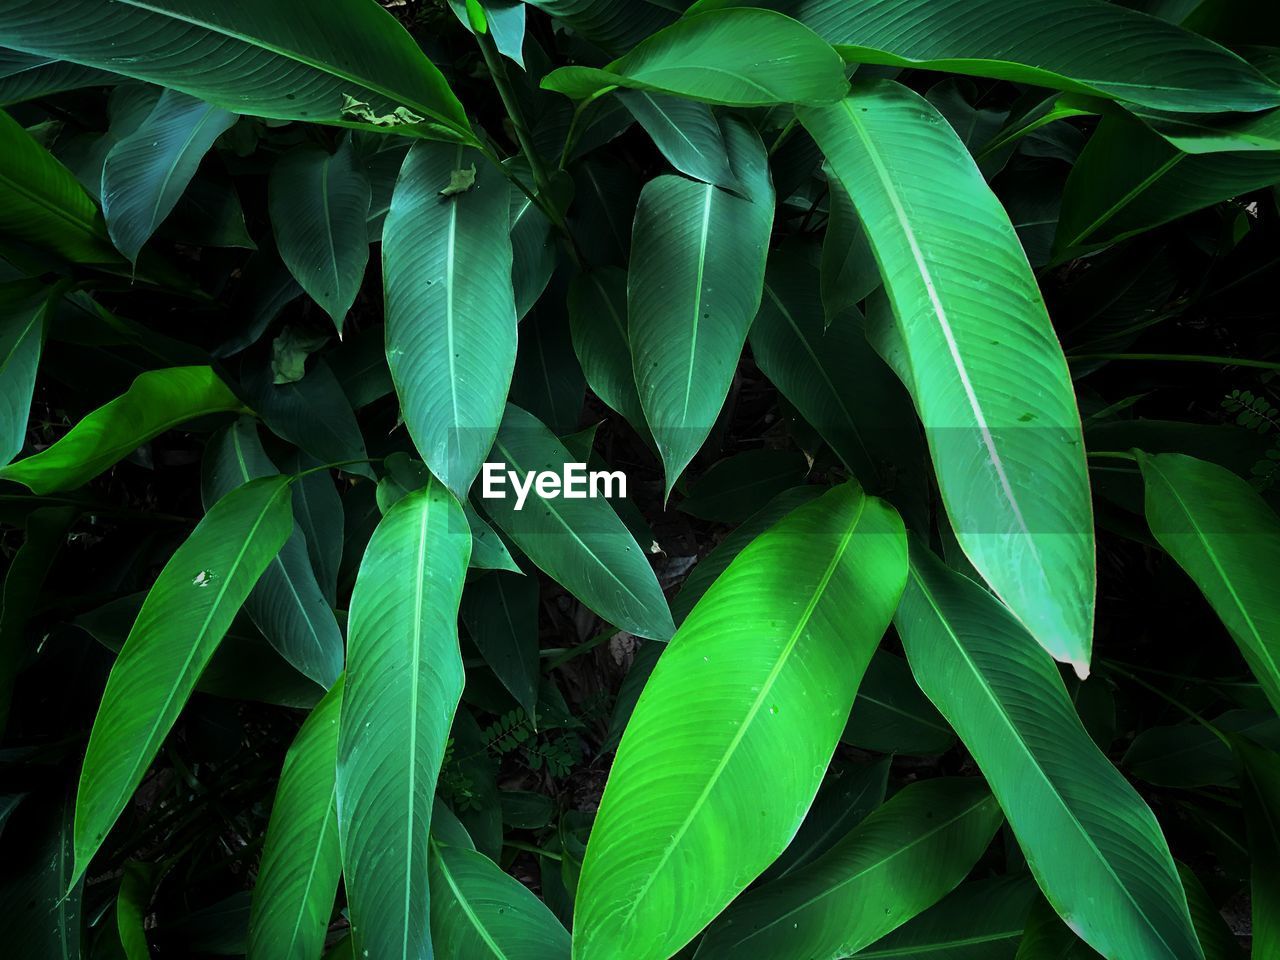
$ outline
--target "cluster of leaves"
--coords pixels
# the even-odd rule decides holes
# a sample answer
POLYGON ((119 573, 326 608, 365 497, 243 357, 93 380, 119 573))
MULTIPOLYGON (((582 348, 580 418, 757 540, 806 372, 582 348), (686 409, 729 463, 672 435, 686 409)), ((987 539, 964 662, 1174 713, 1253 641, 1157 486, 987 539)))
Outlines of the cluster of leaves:
POLYGON ((7 944, 14 956, 658 960, 674 957, 1197 960, 1280 957, 1280 551, 1273 289, 1280 221, 1280 12, 1266 0, 399 0, 65 0, 0 0, 0 505, 8 562, 0 620, 0 878, 7 944), (482 463, 521 478, 571 462, 628 475, 628 497, 481 497, 482 463))

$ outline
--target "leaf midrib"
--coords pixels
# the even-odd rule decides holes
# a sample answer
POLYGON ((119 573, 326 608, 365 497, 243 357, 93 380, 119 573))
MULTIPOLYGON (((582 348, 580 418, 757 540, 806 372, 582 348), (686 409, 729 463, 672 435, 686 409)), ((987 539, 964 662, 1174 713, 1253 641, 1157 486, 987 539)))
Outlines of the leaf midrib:
POLYGON ((1071 823, 1076 826, 1080 835, 1135 911, 1168 952, 1168 958, 1178 957, 1163 936, 1135 900, 1130 890, 1118 877, 1109 859, 1102 854, 1092 837, 1078 818, 1073 808, 1068 804, 1031 749, 1025 742, 1017 725, 1006 711, 1002 702, 986 681, 985 675, 978 669, 929 588, 914 566, 910 565, 909 573, 940 624, 991 704, 997 716, 1012 735, 1012 739, 1029 761, 1032 768, 1040 777, 1071 823))
POLYGON ((1180 509, 1192 526, 1196 540, 1201 546, 1222 583, 1226 588, 1234 604, 1244 620, 1253 638, 1256 642, 1256 647, 1270 667, 1277 683, 1280 683, 1280 668, 1277 664, 1274 656, 1219 560, 1209 540, 1176 487, 1165 473, 1156 463, 1154 458, 1147 458, 1146 463, 1158 474, 1180 509))
MULTIPOLYGON (((221 607, 225 596, 249 548, 254 542, 258 530, 277 499, 290 488, 288 483, 282 483, 272 495, 264 501, 249 530, 240 545, 209 610, 197 631, 178 673, 179 681, 185 676, 202 645, 210 622, 221 607)), ((156 733, 174 699, 179 683, 170 685, 164 701, 155 712, 141 751, 134 751, 135 758, 126 780, 128 784, 134 784, 143 761, 139 758, 154 753, 152 748, 156 733)), ((134 787, 128 786, 118 792, 112 806, 122 805, 134 787)), ((146 606, 144 601, 143 609, 139 611, 139 620, 146 606)), ((81 807, 77 801, 77 811, 81 807)))
MULTIPOLYGON (((262 49, 315 70, 320 73, 348 81, 380 94, 403 105, 411 105, 428 116, 434 118, 448 128, 469 137, 471 132, 457 126, 455 121, 414 98, 410 99, 378 83, 337 68, 332 64, 322 62, 296 51, 291 51, 258 38, 192 17, 182 15, 139 0, 115 0, 124 5, 129 6, 200 29, 238 41, 249 47, 262 49)), ((422 59, 429 63, 424 54, 422 59)))
MULTIPOLYGON (((991 794, 987 793, 948 819, 937 823, 924 832, 914 835, 911 840, 894 848, 878 859, 861 867, 855 872, 845 875, 821 892, 802 901, 762 926, 753 930, 742 939, 734 942, 733 946, 739 946, 772 929, 792 916, 809 908, 814 904, 835 895, 844 888, 906 853, 972 815, 979 808, 993 802, 991 794)), ((825 856, 808 864, 807 869, 815 871, 825 856)), ((840 948, 842 954, 850 951, 847 938, 840 948)))

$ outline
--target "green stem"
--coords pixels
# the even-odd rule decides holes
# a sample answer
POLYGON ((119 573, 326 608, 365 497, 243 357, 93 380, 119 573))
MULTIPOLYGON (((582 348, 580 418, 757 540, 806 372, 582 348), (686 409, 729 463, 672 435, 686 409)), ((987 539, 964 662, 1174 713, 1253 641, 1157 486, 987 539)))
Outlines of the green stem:
POLYGON ((386 458, 376 457, 374 458, 359 458, 322 464, 291 475, 291 483, 314 473, 335 469, 357 464, 365 464, 380 463, 386 458))
POLYGON ((768 156, 772 157, 789 136, 797 124, 799 118, 793 117, 783 128, 768 149, 768 156))
POLYGON ((510 87, 506 71, 492 39, 487 33, 476 37, 487 68, 494 82, 513 127, 520 147, 529 162, 537 193, 549 197, 550 180, 540 157, 535 149, 521 110, 510 87))
POLYGON ((1137 457, 1133 453, 1118 451, 1088 451, 1087 456, 1096 458, 1117 459, 1133 462, 1137 462, 1137 457))
POLYGON ((1280 370, 1280 362, 1247 359, 1222 356, 1142 353, 1093 354, 1071 355, 1067 358, 1069 362, 1102 361, 1147 361, 1201 363, 1275 370, 1280 370))
POLYGON ((589 96, 576 104, 559 160, 558 166, 561 171, 566 170, 571 151, 580 135, 578 129, 580 119, 587 109, 601 98, 617 89, 616 85, 609 85, 594 92, 589 96))

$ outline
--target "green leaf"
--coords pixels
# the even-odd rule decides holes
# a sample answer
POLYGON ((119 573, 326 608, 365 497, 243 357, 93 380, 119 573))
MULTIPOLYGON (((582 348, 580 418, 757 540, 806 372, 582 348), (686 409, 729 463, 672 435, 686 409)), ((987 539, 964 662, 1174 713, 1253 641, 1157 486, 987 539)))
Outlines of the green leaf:
POLYGON ((504 570, 516 573, 522 573, 500 536, 489 526, 469 502, 463 505, 472 538, 473 547, 470 565, 474 568, 496 570, 504 570))
POLYGON ((462 147, 425 143, 416 145, 405 160, 383 231, 383 267, 386 305, 386 355, 408 430, 426 465, 463 501, 497 433, 515 360, 517 340, 509 228, 509 189, 501 174, 475 152, 462 147), (440 197, 453 171, 477 160, 481 168, 474 188, 453 197, 440 197))
POLYGON ((966 556, 1045 649, 1086 675, 1091 651, 1095 581, 1092 511, 1079 416, 1067 366, 1036 283, 1010 222, 957 136, 928 103, 905 87, 880 80, 861 87, 839 106, 802 109, 798 114, 857 206, 884 277, 902 350, 895 367, 911 392, 925 427, 946 512, 966 556), (921 177, 920 169, 936 170, 937 176, 921 177))
POLYGON ((1184 153, 1132 119, 1116 116, 1104 117, 1071 171, 1064 190, 1062 212, 1054 244, 1060 257, 1071 255, 1080 245, 1119 241, 1224 200, 1280 181, 1280 155, 1263 152, 1232 152, 1197 155, 1184 153))
POLYGON ((280 385, 300 381, 306 374, 305 368, 308 357, 322 348, 328 341, 329 337, 301 331, 291 326, 286 326, 272 342, 271 366, 273 385, 280 385))
POLYGON ((794 15, 833 45, 850 61, 956 72, 1094 95, 1178 111, 1252 111, 1280 105, 1280 90, 1236 55, 1179 27, 1111 4, 1077 0, 1038 0, 1033 5, 1014 0, 798 0, 787 6, 794 15))
POLYGON ((793 450, 756 449, 743 452, 718 461, 690 485, 689 495, 677 506, 680 511, 705 520, 730 523, 743 521, 763 507, 778 494, 802 482, 809 471, 809 464, 803 453, 793 450))
MULTIPOLYGON (((300 672, 326 689, 332 686, 343 669, 344 643, 336 619, 320 588, 309 557, 305 535, 296 524, 284 546, 272 560, 245 602, 245 610, 274 648, 300 672)), ((244 418, 216 434, 207 444, 201 479, 201 496, 207 509, 231 491, 254 479, 279 474, 263 448, 254 421, 244 418)))
POLYGON ((726 399, 749 327, 759 307, 774 206, 766 153, 758 135, 741 120, 727 118, 723 129, 742 196, 734 196, 715 186, 663 175, 646 183, 636 212, 628 286, 628 332, 640 401, 664 463, 667 495, 709 433, 726 399))
POLYGON ((175 90, 164 90, 151 112, 134 133, 118 141, 106 156, 101 180, 103 212, 113 244, 133 263, 145 243, 171 213, 214 141, 237 121, 237 115, 175 90))
POLYGON ((136 861, 129 861, 125 865, 115 906, 117 932, 120 944, 127 960, 150 960, 151 955, 145 930, 145 918, 153 894, 157 871, 155 865, 136 861))
POLYGON ((570 956, 570 935, 543 902, 520 882, 500 869, 491 859, 472 849, 432 841, 430 845, 431 927, 437 959, 442 960, 567 960, 570 956))
POLYGON ((0 107, 39 99, 49 95, 92 86, 113 84, 120 79, 117 75, 46 57, 32 55, 9 49, 0 49, 0 107))
POLYGON ((641 405, 636 383, 627 331, 626 272, 616 267, 605 267, 576 276, 569 287, 568 306, 573 346, 589 387, 604 403, 622 415, 647 443, 652 444, 652 438, 641 405))
POLYGON ((794 838, 783 853, 759 878, 759 883, 769 883, 804 867, 826 853, 847 833, 884 802, 892 757, 884 757, 873 764, 863 765, 853 764, 836 757, 829 766, 822 785, 794 838))
MULTIPOLYGON (((197 691, 228 699, 256 701, 300 709, 311 709, 323 697, 324 689, 298 672, 277 653, 242 612, 234 620, 197 683, 197 691)), ((106 648, 116 653, 121 649, 145 599, 146 591, 122 596, 77 618, 73 621, 106 648)))
POLYGON ((36 281, 16 281, 0 285, 0 465, 8 464, 21 450, 25 443, 31 404, 44 337, 45 324, 56 301, 55 291, 36 281))
POLYGON ((845 310, 861 303, 881 282, 878 266, 866 235, 848 192, 834 175, 828 175, 828 221, 823 240, 820 279, 821 299, 825 314, 825 326, 829 327, 845 310))
POLYGON ((771 960, 838 960, 870 944, 937 902, 963 880, 993 839, 1003 819, 997 804, 981 778, 940 778, 910 784, 875 811, 814 862, 777 881, 759 887, 741 897, 711 925, 698 950, 699 960, 748 956, 767 957, 771 960))
POLYGON ((227 0, 211 7, 196 0, 76 0, 53 19, 28 3, 8 4, 0 14, 0 33, 8 47, 114 72, 177 90, 235 112, 276 119, 377 127, 369 119, 343 110, 347 99, 365 103, 372 117, 407 109, 427 122, 398 125, 397 132, 470 141, 473 137, 465 113, 443 78, 409 34, 389 13, 366 0, 335 0, 321 9, 303 0, 278 0, 267 5, 253 0, 227 0))
POLYGON ((540 675, 539 665, 538 618, 539 585, 536 577, 497 572, 470 583, 463 595, 460 613, 468 634, 493 672, 529 716, 535 716, 540 675))
POLYGON ((1240 946, 1234 934, 1228 926, 1223 916, 1197 877, 1185 864, 1177 863, 1178 872, 1186 892, 1193 923, 1207 960, 1240 960, 1240 946))
POLYGON ((472 33, 477 32, 469 14, 468 5, 473 4, 482 21, 486 33, 491 36, 499 52, 524 68, 523 47, 526 28, 526 5, 520 0, 449 0, 450 6, 459 19, 472 33))
POLYGON ((79 487, 116 463, 143 444, 181 423, 209 414, 242 410, 244 406, 209 366, 187 366, 148 371, 139 375, 124 394, 84 416, 68 433, 43 451, 0 468, 0 479, 16 481, 40 495, 79 487))
POLYGON ((349 138, 344 139, 333 154, 317 146, 302 146, 282 156, 272 168, 269 183, 269 212, 280 256, 303 289, 329 314, 341 336, 343 322, 360 288, 368 259, 369 235, 367 223, 371 200, 371 187, 366 173, 356 158, 349 138))
POLYGON ((1139 455, 1145 487, 1146 520, 1158 542, 1190 576, 1229 631, 1274 708, 1280 711, 1280 597, 1276 593, 1273 573, 1280 562, 1280 518, 1247 482, 1223 467, 1180 454, 1139 455))
POLYGON ((552 235, 553 227, 546 215, 533 201, 530 194, 536 194, 536 186, 522 156, 505 161, 504 166, 519 179, 528 192, 512 183, 510 190, 510 228, 512 247, 512 279, 518 320, 523 320, 544 293, 555 269, 557 258, 557 249, 552 235))
POLYGON ((76 802, 74 877, 81 877, 142 778, 250 590, 287 539, 292 528, 288 479, 273 476, 238 487, 215 504, 164 566, 143 605, 107 681, 86 750, 76 802))
MULTIPOLYGON (((666 600, 645 554, 608 502, 602 499, 543 498, 531 487, 524 509, 517 511, 510 481, 501 488, 506 497, 485 497, 479 501, 486 513, 537 566, 606 621, 637 636, 666 640, 675 631, 666 600)), ((557 469, 574 460, 557 438, 538 420, 514 405, 509 405, 489 460, 504 470, 518 473, 521 484, 533 470, 557 469)))
POLYGON ((4 111, 0 111, 0 251, 14 244, 49 253, 69 262, 99 264, 118 262, 119 257, 108 239, 104 222, 94 203, 69 170, 56 160, 4 111))
MULTIPOLYGON (((1236 782, 1237 764, 1230 750, 1213 729, 1196 721, 1172 726, 1155 726, 1141 730, 1133 740, 1123 758, 1122 765, 1132 775, 1161 786, 1190 788, 1214 785, 1233 786, 1236 782)), ((1212 726, 1219 731, 1244 736, 1272 750, 1280 750, 1280 719, 1272 711, 1252 710, 1232 710, 1211 719, 1212 726)))
POLYGON ((28 794, 8 820, 0 841, 0 851, 5 867, 0 883, 0 917, 4 922, 6 950, 16 956, 55 960, 81 960, 83 879, 71 877, 72 854, 73 792, 66 784, 59 783, 28 794))
POLYGON ((1032 909, 1015 960, 1098 960, 1099 955, 1075 935, 1055 913, 1047 901, 1040 899, 1032 909))
POLYGON ((817 269, 802 257, 785 253, 773 256, 766 277, 764 296, 749 336, 753 357, 760 368, 868 490, 890 497, 913 525, 928 497, 925 489, 927 462, 909 397, 881 358, 875 354, 861 328, 863 319, 854 306, 844 306, 841 316, 828 325, 817 269))
POLYGON ((601 69, 577 66, 561 67, 543 78, 542 87, 582 100, 604 87, 613 86, 676 95, 708 103, 735 106, 767 106, 779 103, 828 103, 840 99, 848 90, 839 56, 812 31, 788 17, 767 9, 716 10, 686 17, 637 44, 628 53, 601 69))
POLYGON ((955 742, 954 734, 917 685, 906 662, 900 657, 882 649, 876 651, 865 674, 841 739, 852 746, 884 753, 913 756, 933 756, 948 750, 955 742))
POLYGON ((527 0, 530 4, 570 27, 573 31, 614 54, 627 50, 675 19, 675 14, 648 0, 527 0))
POLYGON ((346 889, 357 951, 378 957, 430 957, 427 850, 433 797, 451 723, 463 686, 463 668, 458 646, 457 615, 470 549, 470 535, 460 506, 443 486, 434 481, 397 502, 380 522, 366 550, 351 599, 348 632, 348 664, 339 733, 337 776, 337 805, 346 889))
POLYGON ((743 550, 700 600, 657 663, 623 736, 590 838, 576 900, 574 950, 576 960, 621 957, 662 960, 687 943, 787 847, 816 793, 863 672, 897 602, 905 574, 904 528, 890 507, 845 484, 794 511, 743 550))
POLYGON ((696 101, 642 91, 619 90, 617 96, 646 131, 665 158, 679 171, 691 177, 732 190, 736 188, 736 178, 730 166, 727 150, 720 127, 710 107, 696 101))
POLYGON ((859 960, 1013 960, 1036 887, 1025 875, 970 882, 961 886, 935 906, 855 956, 859 960))
POLYGON ((1077 716, 1056 666, 1006 609, 978 584, 947 569, 935 556, 912 544, 910 575, 896 623, 918 684, 959 735, 990 784, 1042 890, 1074 932, 1105 956, 1154 960, 1191 960, 1202 958, 1167 843, 1151 810, 1094 744, 1077 716))
POLYGON ((682 622, 695 605, 732 561, 747 545, 796 508, 820 495, 823 491, 821 487, 811 485, 796 487, 781 493, 731 532, 705 557, 700 560, 689 574, 671 605, 672 614, 677 623, 682 622))
POLYGON ((585 378, 573 349, 562 287, 544 299, 520 325, 517 358, 508 399, 530 412, 558 434, 565 434, 577 429, 582 416, 585 393, 585 378))
POLYGON ((316 357, 301 380, 277 384, 270 364, 260 363, 243 376, 242 384, 254 408, 273 433, 299 447, 320 463, 345 463, 344 470, 373 479, 374 475, 367 463, 359 463, 368 456, 360 426, 339 382, 322 357, 316 357))
MULTIPOLYGON (((313 571, 326 602, 335 607, 338 573, 343 549, 344 509, 333 480, 327 471, 315 471, 299 477, 293 485, 293 509, 295 520, 304 536, 313 571)), ((298 451, 281 463, 285 472, 298 474, 322 465, 314 459, 298 451)))
POLYGON ((250 914, 248 954, 250 960, 311 960, 322 952, 342 868, 336 813, 336 762, 343 681, 340 677, 303 723, 286 756, 273 803, 250 914))

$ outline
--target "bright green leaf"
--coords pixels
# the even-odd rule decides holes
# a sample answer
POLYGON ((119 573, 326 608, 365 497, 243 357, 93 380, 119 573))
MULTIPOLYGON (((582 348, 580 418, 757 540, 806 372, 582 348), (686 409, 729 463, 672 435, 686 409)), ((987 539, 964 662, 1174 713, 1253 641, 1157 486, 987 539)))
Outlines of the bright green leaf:
POLYGON ((341 867, 336 808, 336 758, 343 683, 340 677, 304 722, 286 755, 271 812, 250 915, 248 957, 252 960, 312 960, 322 950, 334 904, 341 867))
POLYGON ((767 957, 771 960, 838 960, 870 944, 937 902, 963 880, 989 845, 1003 819, 997 804, 981 778, 940 778, 910 784, 862 821, 818 859, 777 881, 759 887, 742 896, 711 925, 698 950, 699 960, 719 960, 744 956, 767 957))
POLYGON ((84 416, 66 435, 44 450, 0 469, 0 478, 20 482, 39 495, 79 487, 151 439, 180 424, 208 414, 241 410, 244 406, 209 366, 191 366, 154 370, 139 374, 126 393, 84 416))
POLYGON ((292 527, 288 479, 273 476, 238 487, 215 504, 164 566, 151 589, 108 678, 86 750, 76 802, 74 876, 81 877, 141 780, 253 585, 288 538, 292 527))
POLYGON ((623 736, 590 838, 575 906, 575 960, 621 957, 663 960, 689 941, 786 848, 817 791, 865 666, 884 631, 906 576, 903 524, 890 507, 845 484, 793 512, 740 552, 693 609, 656 665, 623 736))

